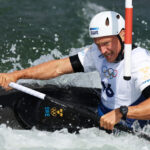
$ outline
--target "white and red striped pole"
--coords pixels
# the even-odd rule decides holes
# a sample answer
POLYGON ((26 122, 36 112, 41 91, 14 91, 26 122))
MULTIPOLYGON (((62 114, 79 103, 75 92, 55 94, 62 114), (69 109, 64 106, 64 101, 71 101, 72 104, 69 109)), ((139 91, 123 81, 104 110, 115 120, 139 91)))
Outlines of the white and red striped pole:
POLYGON ((132 0, 125 0, 125 44, 124 59, 124 79, 126 80, 130 80, 131 78, 131 58, 132 42, 132 34, 133 18, 133 11, 132 0))

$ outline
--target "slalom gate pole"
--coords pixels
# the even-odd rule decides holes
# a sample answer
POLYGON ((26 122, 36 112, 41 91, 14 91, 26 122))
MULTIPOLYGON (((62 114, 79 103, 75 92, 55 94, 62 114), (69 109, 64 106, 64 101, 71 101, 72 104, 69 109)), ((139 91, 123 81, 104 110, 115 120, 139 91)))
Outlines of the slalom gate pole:
POLYGON ((130 80, 131 78, 131 59, 132 43, 132 34, 133 18, 133 11, 132 0, 125 0, 125 43, 124 58, 124 79, 126 80, 130 80))

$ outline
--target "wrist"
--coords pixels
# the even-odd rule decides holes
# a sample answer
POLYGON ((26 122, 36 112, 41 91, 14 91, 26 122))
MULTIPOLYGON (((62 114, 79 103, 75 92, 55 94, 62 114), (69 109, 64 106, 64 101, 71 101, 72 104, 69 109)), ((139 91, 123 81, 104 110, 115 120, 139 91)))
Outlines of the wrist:
POLYGON ((122 119, 125 120, 126 120, 128 111, 128 107, 126 106, 120 106, 120 110, 119 108, 121 115, 122 113, 122 119))
POLYGON ((13 74, 16 81, 20 79, 23 79, 24 77, 24 75, 22 71, 14 71, 13 74))

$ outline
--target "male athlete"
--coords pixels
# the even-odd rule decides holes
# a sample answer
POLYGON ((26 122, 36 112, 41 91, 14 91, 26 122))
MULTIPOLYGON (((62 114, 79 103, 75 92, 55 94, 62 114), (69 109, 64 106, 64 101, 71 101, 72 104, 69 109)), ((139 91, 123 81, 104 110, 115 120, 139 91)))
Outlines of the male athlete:
POLYGON ((148 51, 139 47, 132 50, 132 65, 131 80, 127 81, 123 79, 123 74, 124 59, 123 55, 124 51, 124 37, 125 33, 124 26, 124 21, 123 17, 119 14, 115 12, 111 11, 105 11, 98 14, 92 18, 89 28, 90 36, 94 40, 94 44, 89 47, 84 49, 76 55, 66 58, 58 60, 54 60, 29 68, 17 71, 10 73, 0 73, 0 85, 6 89, 10 89, 9 84, 11 82, 15 82, 20 79, 40 79, 42 80, 49 79, 65 74, 77 72, 88 72, 96 70, 100 73, 102 87, 101 94, 101 98, 100 103, 98 107, 98 112, 101 117, 100 122, 100 126, 106 129, 111 130, 115 127, 113 126, 118 123, 123 119, 125 120, 127 125, 131 126, 134 120, 138 120, 139 124, 143 127, 150 119, 150 55, 148 51))

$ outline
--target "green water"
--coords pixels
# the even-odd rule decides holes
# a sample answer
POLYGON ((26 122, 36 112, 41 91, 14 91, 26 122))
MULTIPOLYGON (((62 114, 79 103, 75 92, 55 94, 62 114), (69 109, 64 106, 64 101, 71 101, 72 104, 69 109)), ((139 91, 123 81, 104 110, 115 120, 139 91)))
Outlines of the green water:
MULTIPOLYGON (((44 55, 50 54, 55 48, 57 51, 61 52, 62 56, 67 55, 70 53, 71 48, 80 48, 84 46, 88 45, 92 43, 92 41, 89 37, 88 32, 88 28, 89 22, 92 16, 101 11, 106 10, 112 10, 116 11, 120 13, 124 16, 124 0, 73 0, 75 1, 67 0, 14 0, 0 0, 0 62, 1 60, 0 71, 3 72, 7 72, 13 68, 18 69, 24 68, 30 66, 32 62, 44 55)), ((134 34, 133 39, 136 44, 146 48, 150 49, 150 36, 149 29, 150 19, 149 15, 150 13, 149 9, 150 1, 148 0, 137 0, 133 1, 134 7, 134 26, 133 30, 134 34)))

